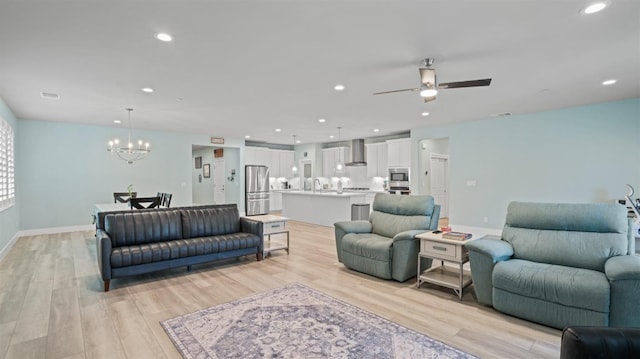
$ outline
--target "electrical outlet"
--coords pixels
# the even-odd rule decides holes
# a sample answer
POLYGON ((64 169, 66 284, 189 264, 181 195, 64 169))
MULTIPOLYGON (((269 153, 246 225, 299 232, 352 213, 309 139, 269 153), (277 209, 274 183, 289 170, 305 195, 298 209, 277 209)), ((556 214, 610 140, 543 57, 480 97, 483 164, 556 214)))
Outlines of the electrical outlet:
POLYGON ((484 223, 488 223, 488 217, 484 217, 483 220, 484 223))
POLYGON ((474 179, 472 180, 467 180, 466 183, 467 186, 474 187, 477 185, 477 181, 474 179))

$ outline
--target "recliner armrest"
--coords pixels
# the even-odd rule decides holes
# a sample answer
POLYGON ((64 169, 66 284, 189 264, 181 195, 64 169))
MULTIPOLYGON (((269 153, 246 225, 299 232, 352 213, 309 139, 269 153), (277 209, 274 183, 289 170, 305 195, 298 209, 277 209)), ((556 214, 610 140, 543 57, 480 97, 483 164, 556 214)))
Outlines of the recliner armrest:
POLYGON ((471 241, 465 244, 465 246, 469 251, 473 251, 478 252, 490 258, 495 262, 503 261, 509 259, 513 254, 513 249, 511 245, 507 242, 499 239, 489 238, 485 238, 483 237, 476 240, 471 241))
POLYGON ((341 248, 342 238, 346 235, 350 233, 371 233, 372 229, 372 225, 369 221, 361 220, 355 221, 343 221, 334 223, 335 233, 336 245, 338 260, 342 263, 342 250, 341 248))
POLYGON ((344 221, 334 223, 335 227, 341 230, 345 233, 371 233, 372 229, 372 225, 369 221, 363 220, 357 220, 355 221, 344 221))
POLYGON ((396 242, 404 240, 415 240, 415 236, 426 231, 423 230, 412 230, 408 231, 400 232, 393 237, 393 241, 396 242))
POLYGON ((633 255, 627 255, 623 256, 617 256, 609 258, 605 263, 605 274, 610 281, 625 280, 640 280, 640 257, 633 255))
POLYGON ((242 232, 255 234, 260 238, 260 242, 258 250, 261 254, 264 250, 264 244, 263 240, 264 236, 264 224, 261 222, 253 220, 249 218, 244 217, 240 217, 240 229, 242 232))

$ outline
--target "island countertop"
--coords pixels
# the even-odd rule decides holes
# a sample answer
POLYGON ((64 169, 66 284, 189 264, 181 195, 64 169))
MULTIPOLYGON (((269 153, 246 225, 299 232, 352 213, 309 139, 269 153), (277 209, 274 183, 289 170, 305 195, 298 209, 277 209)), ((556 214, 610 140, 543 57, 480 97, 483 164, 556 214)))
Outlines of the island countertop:
POLYGON ((361 196, 366 195, 366 192, 344 192, 341 194, 339 194, 335 191, 318 191, 314 192, 310 191, 294 190, 285 190, 280 192, 283 194, 299 195, 310 196, 333 196, 342 197, 361 196))
POLYGON ((351 204, 366 203, 366 193, 350 192, 344 192, 340 195, 335 192, 288 191, 282 193, 283 215, 290 218, 292 220, 315 224, 332 227, 336 221, 351 221, 351 204))

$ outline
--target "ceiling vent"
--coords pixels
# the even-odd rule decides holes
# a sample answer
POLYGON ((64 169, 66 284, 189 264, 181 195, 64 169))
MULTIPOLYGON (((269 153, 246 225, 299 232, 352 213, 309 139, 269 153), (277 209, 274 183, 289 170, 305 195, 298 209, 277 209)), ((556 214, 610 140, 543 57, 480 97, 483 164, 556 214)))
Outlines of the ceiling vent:
POLYGON ((60 98, 59 94, 54 93, 42 92, 40 94, 42 98, 54 100, 59 100, 60 98))
POLYGON ((365 150, 364 139, 353 139, 351 147, 351 162, 344 164, 347 166, 366 166, 367 164, 365 161, 364 156, 365 150))

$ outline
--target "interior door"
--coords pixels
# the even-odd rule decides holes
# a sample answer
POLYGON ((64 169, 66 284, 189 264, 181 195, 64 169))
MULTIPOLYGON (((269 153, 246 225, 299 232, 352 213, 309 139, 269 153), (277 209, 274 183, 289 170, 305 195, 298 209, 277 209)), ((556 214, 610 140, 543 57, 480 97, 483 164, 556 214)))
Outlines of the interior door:
POLYGON ((441 209, 440 218, 448 218, 448 206, 449 202, 448 193, 448 156, 442 155, 432 154, 430 160, 431 185, 430 192, 434 199, 435 203, 441 205, 441 209))
POLYGON ((224 158, 214 158, 213 168, 214 196, 214 204, 223 204, 226 202, 225 197, 225 162, 224 158))

